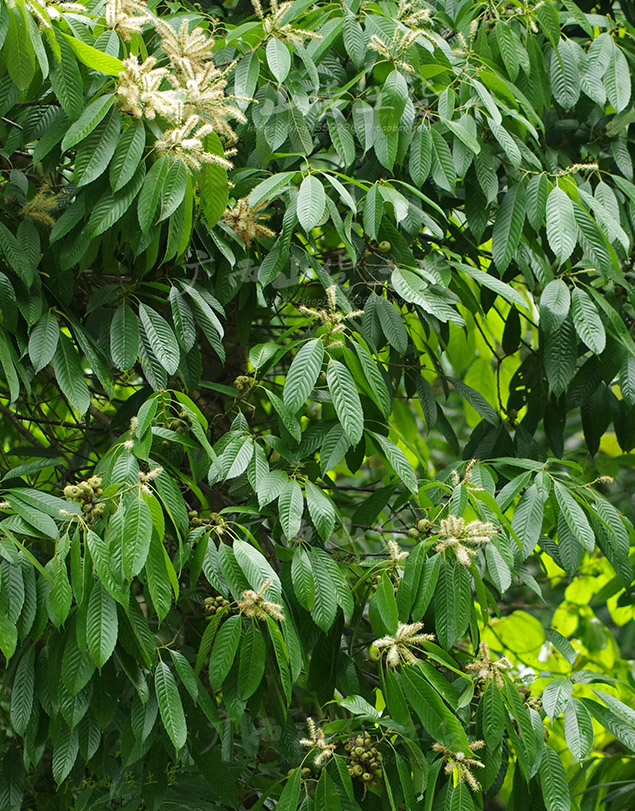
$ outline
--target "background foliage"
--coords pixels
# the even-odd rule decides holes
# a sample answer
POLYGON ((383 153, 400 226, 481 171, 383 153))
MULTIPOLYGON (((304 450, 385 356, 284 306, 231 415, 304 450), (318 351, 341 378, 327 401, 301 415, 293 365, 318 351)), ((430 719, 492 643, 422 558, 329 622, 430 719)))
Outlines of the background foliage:
POLYGON ((635 802, 631 521, 632 450, 635 445, 635 290, 632 267, 635 209, 631 129, 635 22, 630 4, 581 2, 306 2, 194 7, 179 2, 10 0, 0 3, 0 418, 3 428, 0 533, 1 765, 0 808, 363 809, 621 811, 635 802))

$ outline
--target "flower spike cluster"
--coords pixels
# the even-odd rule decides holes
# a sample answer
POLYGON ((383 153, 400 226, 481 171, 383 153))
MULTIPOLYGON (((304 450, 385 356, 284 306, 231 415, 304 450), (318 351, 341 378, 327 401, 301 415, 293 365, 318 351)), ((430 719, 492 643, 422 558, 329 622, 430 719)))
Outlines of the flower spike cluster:
POLYGON ((223 157, 206 151, 203 142, 204 137, 214 131, 212 126, 208 124, 200 124, 199 116, 193 115, 180 127, 166 130, 161 138, 156 141, 155 147, 158 154, 170 155, 172 158, 181 160, 190 168, 194 170, 200 170, 202 164, 214 163, 226 169, 231 168, 231 163, 223 157))
POLYGON ((278 621, 282 621, 286 618, 282 612, 282 606, 276 603, 265 600, 263 596, 265 592, 272 584, 270 577, 257 592, 253 590, 247 590, 242 593, 243 600, 238 602, 237 606, 241 613, 250 618, 259 619, 265 619, 269 616, 278 621))
POLYGON ((136 54, 124 60, 125 69, 118 76, 117 92, 123 110, 138 118, 155 119, 158 115, 172 125, 157 143, 158 151, 183 161, 190 169, 199 170, 204 163, 215 163, 226 168, 231 168, 231 163, 225 159, 229 152, 219 156, 205 149, 204 137, 215 132, 229 142, 236 141, 236 135, 229 123, 230 118, 244 123, 247 119, 234 102, 241 99, 226 95, 227 78, 235 63, 219 68, 213 61, 214 36, 199 26, 189 30, 189 22, 185 19, 178 30, 152 13, 143 0, 109 0, 106 7, 106 22, 125 36, 140 29, 147 23, 151 23, 160 37, 161 47, 170 64, 157 66, 157 56, 149 56, 142 62, 136 54))
MULTIPOLYGON (((473 767, 485 768, 485 764, 479 760, 471 757, 462 752, 455 753, 446 747, 439 743, 433 743, 433 750, 440 753, 445 764, 444 771, 449 775, 455 774, 458 782, 466 783, 472 791, 476 792, 480 790, 480 786, 471 770, 473 767)), ((470 754, 485 747, 485 741, 478 740, 469 744, 470 754)))
POLYGON ((312 718, 308 718, 307 722, 310 738, 306 739, 302 739, 298 742, 303 746, 318 749, 318 753, 315 757, 315 762, 316 766, 320 766, 324 762, 333 755, 336 748, 335 744, 327 744, 323 730, 316 727, 312 718))
POLYGON ((450 515, 447 519, 441 520, 441 533, 444 539, 435 546, 435 551, 442 552, 453 548, 457 559, 463 566, 469 567, 481 547, 490 541, 492 537, 499 532, 491 522, 482 522, 478 520, 473 521, 466 525, 463 518, 450 515))
POLYGON ((389 540, 387 544, 389 549, 391 563, 396 568, 402 565, 409 556, 409 551, 401 550, 397 542, 393 540, 389 540))
POLYGON ((432 634, 420 633, 423 623, 404 624, 400 622, 393 637, 388 635, 374 641, 373 645, 380 649, 387 649, 386 660, 389 666, 394 669, 402 662, 414 664, 418 661, 411 649, 426 641, 433 641, 436 637, 432 634))
POLYGON ((283 19, 291 7, 293 2, 285 2, 279 5, 277 0, 271 0, 271 14, 267 16, 262 7, 260 0, 252 0, 252 4, 257 15, 261 21, 266 38, 274 38, 300 44, 306 39, 318 40, 322 39, 321 35, 315 32, 302 29, 296 29, 289 23, 283 23, 283 19))
POLYGON ((258 220, 268 219, 269 215, 260 213, 261 208, 265 205, 264 200, 253 208, 249 207, 248 197, 237 200, 233 208, 227 208, 222 217, 223 221, 229 226, 248 247, 254 238, 269 238, 275 236, 274 232, 258 220))
POLYGON ((105 8, 104 15, 108 26, 115 29, 123 36, 125 40, 130 40, 130 33, 140 33, 144 25, 152 21, 154 17, 143 0, 108 0, 105 8))
POLYGON ((333 335, 344 333, 346 328, 345 321, 362 315, 364 311, 358 310, 347 313, 338 312, 336 299, 337 285, 332 285, 325 289, 328 303, 328 309, 315 310, 302 305, 298 305, 298 310, 307 317, 321 320, 324 327, 326 327, 328 337, 330 340, 330 346, 334 347, 343 346, 343 342, 340 337, 333 339, 333 335))
POLYGON ((476 679, 483 681, 492 681, 501 688, 505 685, 502 676, 503 672, 512 668, 512 663, 505 657, 495 660, 492 659, 486 642, 481 642, 479 646, 479 659, 472 663, 465 665, 465 671, 476 672, 476 679))

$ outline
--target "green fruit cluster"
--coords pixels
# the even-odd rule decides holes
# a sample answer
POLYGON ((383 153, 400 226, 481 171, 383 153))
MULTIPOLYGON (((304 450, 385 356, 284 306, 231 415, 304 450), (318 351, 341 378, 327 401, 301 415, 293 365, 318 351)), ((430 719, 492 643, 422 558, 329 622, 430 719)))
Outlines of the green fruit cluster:
POLYGON ((359 779, 365 783, 372 783, 381 772, 381 755, 377 748, 373 745, 373 740, 368 732, 363 731, 354 738, 347 741, 344 746, 345 750, 349 753, 349 760, 348 771, 351 777, 359 779))
POLYGON ((93 516, 99 515, 103 510, 103 504, 95 503, 95 499, 99 498, 104 493, 101 487, 102 479, 98 476, 93 476, 88 479, 80 482, 76 485, 68 485, 64 488, 63 493, 66 498, 74 500, 81 505, 84 513, 93 516))
POLYGON ((229 601, 224 598, 224 597, 220 595, 215 597, 209 597, 205 598, 204 603, 206 611, 211 614, 216 614, 224 608, 229 605, 229 601))

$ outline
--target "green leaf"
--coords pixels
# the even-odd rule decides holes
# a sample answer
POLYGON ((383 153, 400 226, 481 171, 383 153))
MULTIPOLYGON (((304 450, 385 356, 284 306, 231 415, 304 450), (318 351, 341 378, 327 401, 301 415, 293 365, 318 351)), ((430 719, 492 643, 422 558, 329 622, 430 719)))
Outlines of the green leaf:
POLYGON ((74 52, 78 60, 90 68, 104 74, 112 76, 117 76, 126 68, 122 61, 111 55, 95 48, 76 37, 61 32, 64 37, 74 52))
MULTIPOLYGON (((198 175, 198 185, 200 197, 200 201, 208 226, 213 227, 221 217, 227 206, 229 197, 229 191, 226 168, 216 163, 204 163, 198 175)), ((211 133, 205 137, 205 146, 207 151, 224 159, 224 149, 219 137, 216 133, 211 133)))
POLYGON ((594 739, 594 733, 592 719, 588 710, 581 702, 574 698, 566 706, 564 718, 564 725, 566 742, 571 752, 577 760, 582 761, 587 757, 593 747, 594 739))
POLYGON ((11 696, 10 715, 12 727, 19 736, 24 736, 27 728, 33 707, 35 674, 34 663, 34 654, 35 650, 33 646, 29 646, 22 654, 13 681, 11 696))
POLYGON ((160 222, 171 216, 175 212, 182 202, 186 194, 188 179, 188 170, 185 164, 180 160, 174 160, 169 167, 161 195, 160 215, 157 222, 160 222))
POLYGON ((167 177, 169 166, 169 162, 167 156, 163 156, 154 163, 146 176, 140 193, 138 199, 137 207, 138 219, 141 229, 145 233, 148 231, 155 217, 158 204, 167 177))
POLYGON ((312 609, 315 593, 315 585, 310 560, 307 551, 299 545, 294 552, 291 567, 291 577, 294 591, 299 603, 308 611, 312 609))
POLYGON ((606 336, 603 322, 594 303, 585 291, 578 287, 573 287, 571 295, 571 309, 574 325, 577 333, 587 347, 596 354, 602 354, 606 345, 606 336))
POLYGON ((554 481, 554 492, 558 505, 571 532, 582 544, 587 552, 592 553, 595 547, 595 536, 586 516, 579 504, 566 488, 559 481, 554 481))
POLYGON ((235 540, 233 546, 234 555, 252 589, 259 591, 265 583, 269 582, 265 595, 265 600, 280 601, 282 594, 281 583, 276 573, 262 553, 246 542, 241 540, 235 540))
POLYGON ((572 202, 566 193, 556 186, 552 190, 547 199, 546 206, 546 222, 547 238, 550 246, 556 255, 559 264, 563 264, 570 256, 576 244, 577 230, 574 215, 572 202))
POLYGON ((114 101, 114 94, 107 94, 96 98, 89 104, 78 119, 71 124, 62 142, 62 151, 67 151, 84 139, 93 131, 106 115, 112 106, 114 101))
POLYGON ((398 132, 399 124, 409 95, 407 82, 403 75, 396 69, 389 73, 384 82, 376 107, 379 123, 384 134, 388 136, 398 132))
POLYGON ((433 180, 442 188, 453 193, 456 186, 456 172, 449 147, 446 141, 439 131, 434 126, 430 129, 432 153, 432 162, 431 164, 433 180))
POLYGON ((182 704, 178 689, 173 673, 166 663, 160 661, 156 664, 154 676, 154 685, 161 718, 166 732, 177 750, 181 749, 185 745, 187 737, 187 726, 182 704))
POLYGON ((544 804, 547 811, 570 811, 571 801, 568 782, 560 756, 549 746, 545 746, 543 756, 538 774, 539 779, 542 790, 544 804))
POLYGON ((256 623, 252 622, 241 639, 238 679, 238 692, 241 699, 246 700, 256 691, 263 677, 266 659, 266 648, 264 639, 256 623))
POLYGON ((114 153, 118 140, 120 129, 120 117, 118 112, 113 112, 107 118, 100 122, 94 130, 80 143, 75 162, 75 170, 73 178, 78 188, 93 182, 105 171, 114 153))
POLYGON ((278 497, 279 513, 280 522, 285 536, 288 540, 294 539, 300 530, 304 504, 302 490, 298 482, 294 480, 289 480, 283 487, 278 497))
POLYGON ((578 63, 578 46, 570 39, 561 39, 558 45, 557 51, 553 51, 551 56, 550 71, 551 87, 554 98, 565 110, 571 109, 578 101, 580 94, 580 79, 578 63))
POLYGON ((541 295, 540 302, 541 322, 548 332, 560 327, 566 319, 569 312, 571 299, 569 289, 562 279, 556 279, 548 283, 545 287, 541 295))
POLYGON ((235 615, 227 618, 217 633, 210 657, 209 670, 210 683, 213 689, 217 690, 221 687, 231 668, 237 652, 241 636, 241 616, 235 615))
POLYGON ((321 371, 324 355, 324 347, 321 339, 313 339, 304 344, 293 359, 285 380, 283 392, 283 401, 293 412, 297 412, 305 403, 314 387, 321 371))
POLYGON ((20 90, 26 89, 30 84, 35 72, 35 55, 28 32, 26 12, 23 7, 8 9, 8 25, 3 47, 6 67, 12 80, 20 90))
POLYGON ((565 392, 575 373, 577 353, 577 336, 571 319, 567 318, 561 325, 547 334, 544 347, 544 361, 547 378, 554 395, 559 396, 565 392))
POLYGON ((55 737, 53 741, 52 771, 54 779, 58 787, 62 784, 75 764, 79 750, 78 728, 76 727, 72 730, 64 723, 60 723, 55 737))
POLYGON ((296 172, 283 172, 272 175, 259 183, 251 192, 249 196, 249 205, 253 208, 264 200, 272 200, 288 187, 296 172))
POLYGON ((277 811, 296 811, 299 801, 301 786, 301 767, 297 767, 290 775, 277 803, 276 807, 277 811))
POLYGON ((393 583, 387 573, 384 573, 379 580, 375 594, 375 601, 379 614, 388 634, 394 635, 397 629, 398 619, 398 612, 393 583))
POLYGON ((362 438, 364 426, 363 412, 360 399, 352 375, 341 362, 331 358, 327 368, 327 382, 329 390, 336 413, 346 435, 353 445, 357 445, 362 438))
POLYGON ((617 43, 613 41, 610 59, 603 80, 609 102, 618 113, 625 109, 628 105, 631 98, 631 75, 626 57, 617 43))
POLYGON ((505 726, 506 712, 501 694, 496 684, 492 680, 483 694, 479 703, 479 709, 484 738, 489 749, 495 749, 499 744, 502 739, 505 726))
POLYGON ((276 80, 281 84, 285 81, 289 72, 291 65, 291 55, 287 46, 279 39, 274 37, 267 42, 266 53, 267 63, 276 80))
POLYGON ((401 675, 399 681, 409 702, 419 717, 426 731, 433 739, 456 753, 461 752, 470 753, 467 737, 462 725, 436 691, 413 667, 406 667, 401 675))
POLYGON ((101 669, 113 653, 116 644, 118 633, 118 624, 116 603, 113 598, 99 582, 94 582, 88 604, 86 620, 86 640, 90 654, 97 667, 101 669))
POLYGON ((142 161, 137 167, 133 176, 123 188, 116 192, 106 192, 98 201, 92 211, 88 224, 89 235, 93 238, 103 233, 118 221, 129 209, 143 184, 145 176, 145 165, 142 161))
POLYGON ((499 272, 503 273, 509 265, 519 244, 525 217, 526 198, 524 185, 520 183, 511 187, 506 194, 497 213, 492 236, 492 251, 495 263, 499 272))
POLYGON ((401 449, 390 440, 379 434, 373 432, 372 437, 386 456, 399 478, 406 486, 411 493, 416 494, 418 491, 418 483, 416 475, 411 465, 406 456, 401 449))
POLYGON ((112 191, 116 192, 123 188, 133 176, 141 161, 146 141, 145 127, 142 120, 133 119, 131 123, 126 127, 117 144, 109 169, 109 178, 112 191))
POLYGON ((56 318, 49 312, 44 314, 39 320, 31 332, 29 339, 29 353, 35 372, 38 372, 49 364, 55 354, 60 336, 60 332, 59 325, 56 318))
POLYGON ((413 182, 417 186, 421 187, 426 180, 430 172, 432 156, 432 141, 429 128, 421 125, 414 132, 410 146, 409 157, 409 164, 408 169, 413 182))
POLYGON ((297 214, 299 222, 307 232, 313 229, 322 219, 326 204, 326 198, 324 188, 320 180, 314 175, 307 175, 301 183, 297 199, 297 214))
POLYGON ((318 549, 312 549, 310 553, 311 565, 315 590, 315 597, 311 611, 311 615, 317 626, 325 632, 331 627, 337 613, 338 604, 336 588, 328 570, 324 565, 324 561, 318 553, 318 549))
POLYGON ((167 555, 163 543, 156 530, 152 534, 149 550, 145 566, 145 571, 152 603, 160 622, 166 617, 170 609, 172 601, 172 591, 170 587, 169 573, 166 559, 167 555))
POLYGON ((573 689, 573 685, 570 679, 556 678, 546 686, 542 695, 542 700, 543 706, 549 718, 553 720, 562 714, 572 697, 573 689))
POLYGON ((139 304, 139 318, 144 332, 153 353, 163 368, 170 374, 176 373, 180 360, 180 352, 178 343, 170 326, 156 311, 143 304, 139 304))
POLYGON ((307 480, 305 483, 305 492, 307 507, 312 520, 322 540, 326 542, 330 537, 333 532, 335 524, 335 509, 332 501, 322 490, 307 480))
POLYGON ((332 118, 328 120, 328 128, 331 139, 345 168, 350 165, 355 161, 355 143, 347 122, 341 112, 336 107, 330 111, 332 118))
POLYGON ((122 371, 129 369, 134 365, 139 349, 139 331, 137 318, 132 309, 127 304, 123 303, 116 310, 110 326, 110 346, 111 354, 114 364, 122 371))
POLYGON ((77 350, 71 340, 65 334, 60 333, 58 344, 53 359, 53 366, 58 384, 62 392, 72 406, 79 414, 83 414, 88 410, 90 403, 90 393, 84 378, 84 373, 77 350))
POLYGON ((127 579, 131 579, 141 572, 148 557, 152 534, 152 517, 150 509, 143 499, 139 497, 128 501, 125 510, 123 524, 122 550, 123 568, 124 574, 127 579))

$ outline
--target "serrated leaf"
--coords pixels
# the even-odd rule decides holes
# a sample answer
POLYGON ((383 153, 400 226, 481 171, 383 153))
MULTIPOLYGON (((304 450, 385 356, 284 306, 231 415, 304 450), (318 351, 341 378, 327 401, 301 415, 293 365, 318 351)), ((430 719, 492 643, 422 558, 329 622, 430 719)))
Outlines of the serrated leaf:
POLYGON ((373 432, 372 435, 374 440, 379 446, 392 466, 395 472, 411 493, 416 494, 418 491, 418 484, 416 474, 406 456, 402 450, 390 440, 383 436, 373 432))
POLYGON ((156 664, 154 676, 154 683, 159 711, 166 732, 177 750, 181 749, 185 744, 187 737, 187 726, 182 704, 175 678, 169 666, 164 661, 160 661, 156 664))
POLYGON ((302 226, 307 232, 313 229, 322 219, 326 205, 326 197, 323 185, 319 179, 314 175, 307 175, 301 183, 296 203, 298 220, 302 226))
POLYGON ((421 125, 414 132, 410 146, 409 155, 409 164, 408 169, 413 182, 417 186, 422 186, 426 180, 430 171, 432 156, 432 142, 429 129, 425 126, 421 125))
POLYGON ((574 215, 572 202, 566 193, 556 186, 552 190, 547 199, 546 206, 546 222, 547 238, 550 246, 556 255, 559 264, 563 264, 570 256, 576 244, 577 230, 574 215))
POLYGON ((135 498, 128 502, 125 509, 123 524, 123 535, 122 540, 123 544, 122 555, 124 576, 130 580, 142 571, 148 556, 152 534, 152 516, 149 507, 142 498, 135 498))
POLYGON ((606 344, 606 336, 603 322, 594 303, 585 291, 578 287, 574 287, 571 294, 571 309, 574 325, 579 336, 587 347, 596 354, 602 354, 606 344))
POLYGON ((282 596, 281 584, 277 574, 261 552, 245 541, 235 540, 233 547, 235 557, 252 589, 258 591, 268 582, 265 598, 274 601, 279 601, 282 596))
POLYGON ((176 373, 180 360, 180 354, 178 343, 170 326, 155 310, 142 303, 139 306, 139 316, 141 324, 153 353, 163 368, 170 374, 176 373))
POLYGON ((267 42, 266 52, 267 64, 277 81, 281 84, 288 76, 291 65, 291 55, 287 46, 279 39, 274 37, 267 42))
POLYGON ((305 492, 307 507, 312 520, 321 538, 326 542, 332 534, 335 524, 335 508, 330 498, 319 488, 307 480, 305 483, 305 492))
POLYGON ((318 550, 311 550, 311 564, 315 589, 315 597, 311 611, 311 615, 317 626, 325 632, 329 630, 335 618, 338 606, 336 589, 329 572, 319 556, 315 554, 318 550))
POLYGON ((241 616, 235 615, 227 618, 216 635, 210 658, 209 669, 210 683, 213 689, 219 689, 230 671, 238 648, 241 636, 241 616))
POLYGON ((618 113, 627 107, 631 97, 631 77, 627 60, 621 49, 617 43, 613 42, 610 59, 605 73, 603 79, 607 94, 608 99, 610 103, 618 113))
POLYGON ((266 660, 266 648, 264 639, 261 632, 256 623, 252 622, 241 639, 238 679, 238 692, 241 699, 246 700, 256 691, 263 677, 266 660))
POLYGON ((552 720, 560 716, 567 706, 572 697, 573 689, 573 684, 569 679, 561 678, 556 678, 545 687, 542 696, 542 702, 546 713, 552 720))
POLYGON ((346 435, 353 445, 357 445, 362 438, 364 426, 363 412, 358 392, 352 376, 348 369, 340 362, 331 357, 327 369, 327 382, 329 390, 336 413, 346 435))
POLYGON ((58 384, 64 395, 79 414, 83 414, 88 410, 90 403, 90 393, 84 378, 84 372, 82 368, 79 355, 72 341, 65 335, 60 333, 58 344, 53 359, 53 366, 58 384))
POLYGON ((278 497, 279 515, 281 525, 285 536, 289 540, 293 540, 300 530, 304 505, 302 490, 298 482, 294 480, 289 480, 284 485, 278 497))
POLYGON ((538 776, 542 790, 544 804, 547 811, 570 811, 571 805, 569 786, 564 768, 559 756, 550 746, 545 746, 538 776))
POLYGON ((321 339, 313 339, 304 344, 293 359, 285 380, 283 392, 283 400, 292 412, 296 412, 304 405, 315 385, 320 373, 324 356, 324 347, 321 339))
POLYGON ((554 481, 554 492, 556 500, 570 530, 580 541, 587 552, 592 553, 595 547, 595 537, 587 518, 584 512, 578 503, 568 490, 558 481, 554 481))
POLYGON ((101 669, 113 653, 118 635, 118 624, 116 603, 113 598, 99 582, 95 582, 91 592, 88 604, 86 619, 86 640, 89 652, 96 666, 101 669))
POLYGON ((149 229, 155 217, 159 201, 167 176, 169 168, 169 162, 167 156, 161 156, 152 166, 146 176, 138 198, 137 206, 138 220, 142 231, 146 233, 149 229))
POLYGON ((12 727, 18 735, 24 736, 27 728, 33 707, 35 674, 34 667, 34 647, 30 646, 22 653, 13 681, 11 696, 10 715, 12 727))
POLYGON ((525 209, 526 203, 525 186, 521 183, 510 188, 506 194, 497 213, 492 236, 492 250, 494 261, 499 272, 504 272, 509 265, 519 244, 525 217, 525 209))
POLYGON ((120 137, 110 164, 109 173, 110 186, 113 192, 117 192, 124 187, 133 176, 142 159, 146 140, 145 127, 142 120, 133 119, 120 137))
POLYGON ((114 102, 114 94, 108 94, 96 98, 89 104, 78 119, 72 123, 62 141, 62 151, 66 151, 76 145, 90 134, 108 113, 114 102))
POLYGON ((114 364, 122 371, 129 369, 133 366, 136 360, 139 348, 139 331, 137 318, 132 309, 127 304, 123 303, 116 310, 110 326, 110 346, 111 354, 114 364))
POLYGON ((78 60, 90 68, 104 74, 112 76, 118 76, 126 67, 123 62, 110 54, 91 46, 77 37, 61 32, 62 35, 68 43, 75 54, 78 60))
POLYGON ((57 320, 50 312, 44 314, 39 320, 31 332, 28 345, 29 353, 35 372, 38 372, 50 363, 56 351, 60 334, 60 328, 57 320))
POLYGON ((594 741, 594 733, 591 715, 583 704, 574 698, 566 706, 564 718, 565 739, 571 752, 577 760, 581 761, 585 759, 592 749, 594 741))

